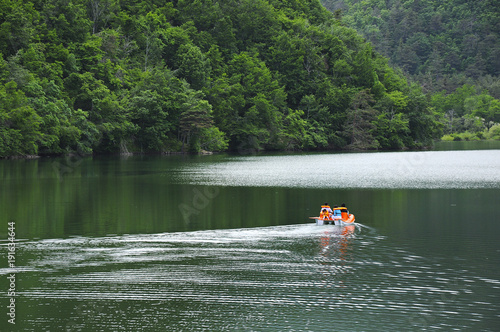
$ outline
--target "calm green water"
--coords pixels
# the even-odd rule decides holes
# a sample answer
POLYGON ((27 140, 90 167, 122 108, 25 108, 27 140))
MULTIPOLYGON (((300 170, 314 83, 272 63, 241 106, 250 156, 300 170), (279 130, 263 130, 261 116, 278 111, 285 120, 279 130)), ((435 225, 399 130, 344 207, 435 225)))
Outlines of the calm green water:
POLYGON ((254 155, 176 156, 42 159, 23 161, 0 161, 0 238, 0 304, 0 330, 41 331, 380 331, 426 330, 497 331, 500 324, 500 150, 458 150, 424 152, 254 155), (356 226, 315 226, 307 217, 319 215, 319 207, 325 200, 333 204, 345 203, 356 216, 356 226), (16 231, 15 269, 8 268, 8 222, 15 222, 16 231), (10 275, 15 276, 15 325, 8 323, 10 275))

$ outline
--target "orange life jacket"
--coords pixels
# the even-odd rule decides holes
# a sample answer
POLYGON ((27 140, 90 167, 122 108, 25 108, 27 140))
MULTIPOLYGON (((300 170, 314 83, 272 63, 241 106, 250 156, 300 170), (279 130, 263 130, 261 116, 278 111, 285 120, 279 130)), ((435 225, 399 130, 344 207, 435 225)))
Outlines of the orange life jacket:
POLYGON ((346 207, 340 207, 339 209, 341 213, 341 218, 345 220, 347 220, 349 216, 348 213, 348 211, 346 207))

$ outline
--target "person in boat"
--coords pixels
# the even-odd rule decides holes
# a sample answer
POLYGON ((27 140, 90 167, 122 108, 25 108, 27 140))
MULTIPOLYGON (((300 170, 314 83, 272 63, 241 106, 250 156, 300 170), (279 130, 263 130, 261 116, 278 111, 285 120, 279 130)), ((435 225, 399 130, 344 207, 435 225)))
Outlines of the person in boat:
POLYGON ((342 219, 343 219, 347 220, 349 216, 349 212, 346 207, 345 203, 342 203, 341 208, 341 215, 342 219))
POLYGON ((333 219, 341 219, 341 211, 337 208, 339 207, 335 205, 333 211, 333 219))
POLYGON ((328 203, 324 203, 321 207, 320 215, 322 211, 323 213, 323 210, 326 210, 328 214, 328 218, 326 219, 331 220, 331 215, 333 211, 332 210, 328 203))
POLYGON ((320 213, 320 219, 327 220, 329 220, 330 213, 325 209, 321 209, 323 210, 320 213))
POLYGON ((347 209, 345 209, 348 214, 349 214, 349 212, 346 207, 345 203, 342 203, 341 207, 345 208, 347 209))
POLYGON ((325 209, 330 213, 332 213, 332 210, 328 203, 324 203, 321 207, 321 212, 324 208, 325 209))

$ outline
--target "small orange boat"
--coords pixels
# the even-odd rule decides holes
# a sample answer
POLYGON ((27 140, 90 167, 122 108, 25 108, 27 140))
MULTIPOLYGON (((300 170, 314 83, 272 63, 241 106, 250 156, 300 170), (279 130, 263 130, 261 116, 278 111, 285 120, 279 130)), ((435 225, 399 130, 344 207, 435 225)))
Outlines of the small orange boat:
POLYGON ((313 217, 309 217, 309 219, 315 219, 317 225, 331 224, 338 225, 349 225, 353 224, 355 220, 355 216, 354 215, 349 213, 346 207, 338 207, 331 209, 334 211, 333 215, 329 218, 313 217), (337 210, 340 211, 340 216, 334 212, 337 210))

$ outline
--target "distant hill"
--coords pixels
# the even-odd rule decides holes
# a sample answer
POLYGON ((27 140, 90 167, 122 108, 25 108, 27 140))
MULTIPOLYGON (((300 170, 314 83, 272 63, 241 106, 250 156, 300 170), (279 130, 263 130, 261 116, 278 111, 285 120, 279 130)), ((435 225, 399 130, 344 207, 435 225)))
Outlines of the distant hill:
POLYGON ((344 24, 354 28, 373 44, 375 49, 390 59, 390 63, 401 68, 429 92, 436 92, 444 90, 449 93, 465 84, 476 85, 480 90, 485 89, 496 99, 500 99, 500 1, 494 0, 475 1, 461 0, 332 0, 321 0, 325 7, 341 16, 344 24))

